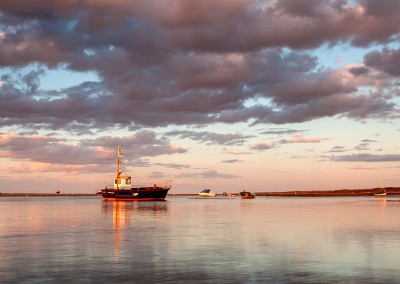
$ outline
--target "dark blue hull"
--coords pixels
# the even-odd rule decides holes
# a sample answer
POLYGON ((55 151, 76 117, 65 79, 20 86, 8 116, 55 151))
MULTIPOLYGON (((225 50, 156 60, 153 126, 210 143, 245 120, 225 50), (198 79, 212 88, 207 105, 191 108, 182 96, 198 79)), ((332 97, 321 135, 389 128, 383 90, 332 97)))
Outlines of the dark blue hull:
POLYGON ((153 187, 139 187, 128 189, 103 189, 101 190, 104 201, 116 201, 120 200, 131 201, 160 201, 165 199, 171 187, 161 187, 155 186, 153 187))

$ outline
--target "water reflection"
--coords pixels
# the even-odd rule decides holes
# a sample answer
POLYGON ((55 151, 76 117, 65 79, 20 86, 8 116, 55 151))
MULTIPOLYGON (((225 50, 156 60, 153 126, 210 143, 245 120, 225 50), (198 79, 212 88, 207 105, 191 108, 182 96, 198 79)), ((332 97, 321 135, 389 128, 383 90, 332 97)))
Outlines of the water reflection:
POLYGON ((124 238, 125 229, 130 227, 131 223, 131 215, 137 218, 146 218, 151 217, 156 218, 160 217, 165 214, 168 210, 167 202, 163 201, 136 202, 124 201, 102 201, 102 209, 103 213, 107 216, 112 216, 112 220, 114 233, 114 257, 116 262, 120 261, 121 240, 125 239, 124 238))
POLYGON ((168 202, 164 201, 153 201, 139 202, 131 201, 133 202, 125 201, 102 201, 102 212, 108 215, 112 215, 113 219, 114 228, 118 229, 127 225, 130 223, 131 214, 140 216, 141 217, 146 217, 151 216, 155 217, 164 215, 168 210, 168 202))
POLYGON ((97 198, 43 199, 17 199, 0 201, 0 283, 186 283, 395 283, 399 283, 400 275, 398 261, 400 253, 399 236, 400 199, 388 197, 384 199, 364 198, 268 198, 258 197, 253 200, 242 200, 238 198, 203 200, 171 196, 166 202, 103 202, 97 198))

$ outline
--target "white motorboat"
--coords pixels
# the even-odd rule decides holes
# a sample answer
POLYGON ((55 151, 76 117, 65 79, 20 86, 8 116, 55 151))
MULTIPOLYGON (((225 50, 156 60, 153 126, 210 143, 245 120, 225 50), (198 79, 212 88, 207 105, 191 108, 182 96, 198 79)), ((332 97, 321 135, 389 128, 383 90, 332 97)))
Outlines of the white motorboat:
POLYGON ((217 194, 210 189, 203 189, 199 194, 199 196, 206 197, 215 197, 216 195, 217 194))

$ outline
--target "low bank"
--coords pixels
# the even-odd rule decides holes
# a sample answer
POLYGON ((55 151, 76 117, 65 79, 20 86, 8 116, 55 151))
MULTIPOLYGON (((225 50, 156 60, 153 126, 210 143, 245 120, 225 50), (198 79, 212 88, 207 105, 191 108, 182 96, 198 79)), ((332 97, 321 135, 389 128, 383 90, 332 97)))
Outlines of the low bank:
POLYGON ((62 193, 56 194, 58 193, 0 193, 0 197, 73 197, 92 196, 96 196, 96 194, 75 193, 62 193))
MULTIPOLYGON (((374 188, 370 189, 344 189, 328 191, 326 190, 322 191, 306 191, 308 190, 300 191, 272 192, 256 192, 256 196, 271 196, 294 197, 335 197, 358 196, 370 196, 377 192, 379 192, 382 190, 379 188, 374 188)), ((400 187, 390 187, 385 189, 387 195, 396 195, 400 194, 400 187)))

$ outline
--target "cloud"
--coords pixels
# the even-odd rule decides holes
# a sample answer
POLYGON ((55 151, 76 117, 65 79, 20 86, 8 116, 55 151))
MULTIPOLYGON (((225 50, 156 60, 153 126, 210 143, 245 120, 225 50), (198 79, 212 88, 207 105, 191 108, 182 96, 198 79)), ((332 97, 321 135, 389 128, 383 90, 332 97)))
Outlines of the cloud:
POLYGON ((227 149, 223 149, 223 153, 229 155, 249 155, 253 154, 249 151, 245 151, 241 152, 237 151, 230 151, 230 150, 228 151, 227 149))
POLYGON ((276 129, 272 129, 261 132, 260 134, 269 134, 273 135, 288 134, 294 134, 298 133, 305 132, 304 130, 284 129, 280 129, 278 128, 276 129))
POLYGON ((70 175, 75 175, 84 174, 92 172, 106 172, 96 165, 74 165, 56 164, 58 165, 53 164, 36 162, 17 162, 12 165, 8 166, 1 166, 0 168, 1 172, 10 172, 16 174, 28 175, 31 173, 39 173, 37 172, 45 173, 49 173, 56 174, 60 175, 61 172, 63 176, 70 175))
POLYGON ((241 145, 250 138, 254 137, 253 135, 231 134, 221 134, 204 131, 200 132, 185 130, 181 131, 171 131, 166 133, 165 135, 170 136, 178 136, 180 139, 187 138, 204 143, 210 144, 227 145, 241 145))
MULTIPOLYGON (((346 41, 355 46, 369 46, 375 43, 388 44, 398 41, 400 9, 396 1, 380 1, 379 6, 373 1, 302 1, 301 5, 292 1, 194 1, 178 0, 173 2, 163 1, 74 1, 69 0, 49 1, 33 0, 22 5, 6 0, 0 3, 0 24, 2 28, 0 40, 0 67, 18 68, 11 74, 4 74, 0 79, 0 127, 25 127, 30 129, 63 130, 78 134, 91 134, 115 127, 134 129, 172 125, 202 125, 243 122, 281 124, 307 121, 323 117, 344 116, 355 119, 396 117, 398 110, 395 104, 382 96, 364 93, 357 77, 370 76, 370 69, 393 76, 398 76, 398 50, 371 51, 365 58, 365 66, 351 69, 347 72, 322 68, 317 57, 310 55, 310 49, 346 41), (80 74, 89 71, 97 75, 100 81, 86 82, 59 90, 42 90, 41 85, 43 75, 56 69, 66 70, 80 74), (246 105, 249 100, 268 99, 269 104, 246 105)), ((397 88, 391 80, 384 80, 388 90, 397 88)), ((219 138, 210 138, 213 143, 228 143, 219 138)), ((233 138, 232 143, 242 143, 233 138)))
MULTIPOLYGON (((43 68, 21 76, 20 81, 25 84, 25 89, 15 88, 16 81, 1 80, 8 91, 1 94, 9 107, 6 113, 2 108, 3 125, 21 125, 29 122, 33 125, 46 125, 53 129, 68 126, 72 129, 87 126, 85 130, 106 127, 116 124, 127 126, 138 125, 154 126, 176 124, 245 121, 251 118, 274 123, 298 122, 331 115, 354 113, 366 103, 357 106, 347 103, 347 107, 315 112, 314 107, 300 112, 303 102, 319 106, 326 104, 324 98, 352 93, 357 89, 351 82, 344 84, 341 76, 334 71, 313 72, 318 65, 317 59, 300 51, 284 52, 279 47, 288 47, 294 50, 303 50, 334 42, 350 40, 356 45, 366 45, 377 42, 384 43, 394 41, 399 32, 398 20, 400 9, 396 1, 386 1, 377 5, 372 1, 351 2, 343 1, 302 1, 301 5, 292 1, 260 3, 252 1, 174 1, 172 5, 161 1, 132 2, 121 1, 117 3, 70 1, 62 0, 52 3, 46 1, 32 0, 22 6, 9 1, 2 1, 1 7, 3 31, 0 41, 0 66, 20 67, 35 63, 48 68, 63 68, 78 72, 93 71, 97 73, 101 81, 88 83, 56 92, 44 92, 39 89, 43 68), (286 111, 272 112, 272 108, 244 108, 244 100, 261 95, 270 98, 277 104, 295 111, 296 116, 290 116, 286 111), (31 115, 28 119, 20 110, 30 110, 31 115), (32 95, 43 97, 40 101, 33 99, 32 95)), ((398 50, 373 52, 366 56, 366 65, 397 76, 395 61, 398 50)), ((352 74, 364 73, 361 69, 351 69, 352 74)))
POLYGON ((335 153, 339 152, 343 152, 347 151, 346 148, 347 147, 341 146, 335 146, 331 148, 332 149, 327 152, 335 153))
POLYGON ((239 163, 243 162, 243 160, 235 159, 231 159, 227 160, 224 160, 221 162, 226 163, 239 163))
POLYGON ((360 144, 355 147, 354 149, 360 151, 370 150, 369 146, 371 142, 372 143, 378 142, 379 141, 368 139, 363 139, 360 144))
POLYGON ((90 165, 94 166, 99 165, 113 165, 115 161, 116 145, 124 145, 123 151, 127 163, 136 158, 185 153, 187 150, 178 146, 170 145, 168 141, 159 137, 154 132, 142 130, 138 132, 134 135, 126 137, 101 137, 97 139, 84 140, 78 144, 72 144, 68 143, 63 139, 53 137, 41 136, 20 136, 13 133, 1 133, 0 140, 0 157, 10 158, 16 161, 27 161, 36 163, 71 166, 90 165))
POLYGON ((260 151, 267 150, 271 149, 275 147, 275 144, 269 143, 257 143, 255 144, 250 146, 251 151, 252 150, 256 150, 260 151))
POLYGON ((290 159, 302 159, 307 157, 305 156, 301 156, 295 155, 297 156, 291 156, 290 159))
POLYGON ((169 176, 162 172, 152 172, 149 177, 152 178, 160 179, 164 179, 168 177, 169 176))
POLYGON ((378 168, 374 167, 368 167, 362 166, 358 166, 356 167, 352 167, 349 169, 356 170, 375 170, 378 168))
POLYGON ((366 75, 369 71, 370 70, 366 67, 364 66, 361 66, 357 67, 351 67, 349 70, 350 73, 357 77, 358 76, 362 75, 366 75))
POLYGON ((322 141, 329 140, 329 138, 308 138, 296 136, 290 139, 284 139, 278 140, 277 144, 299 143, 318 143, 322 141))
POLYGON ((392 49, 386 48, 381 51, 373 51, 369 53, 364 56, 364 61, 366 66, 376 69, 393 76, 396 77, 400 76, 400 49, 392 49))
POLYGON ((154 163, 149 166, 160 166, 168 168, 177 169, 181 169, 190 168, 190 165, 186 164, 182 164, 170 163, 167 164, 163 163, 154 163))
POLYGON ((274 141, 266 143, 257 143, 253 145, 250 146, 250 149, 255 150, 266 150, 271 149, 277 146, 278 145, 286 144, 301 143, 318 143, 327 140, 329 140, 329 138, 308 138, 297 136, 294 137, 290 139, 281 139, 274 141))
POLYGON ((354 149, 360 151, 370 150, 368 146, 369 146, 369 143, 361 143, 354 148, 354 149))
POLYGON ((371 154, 363 153, 365 154, 358 154, 346 155, 330 157, 332 161, 345 162, 399 162, 400 160, 400 155, 398 154, 373 155, 371 154))
POLYGON ((197 173, 182 173, 175 176, 175 178, 200 178, 211 179, 215 178, 222 179, 232 179, 241 177, 237 175, 222 173, 214 170, 208 170, 206 171, 201 172, 197 173))

